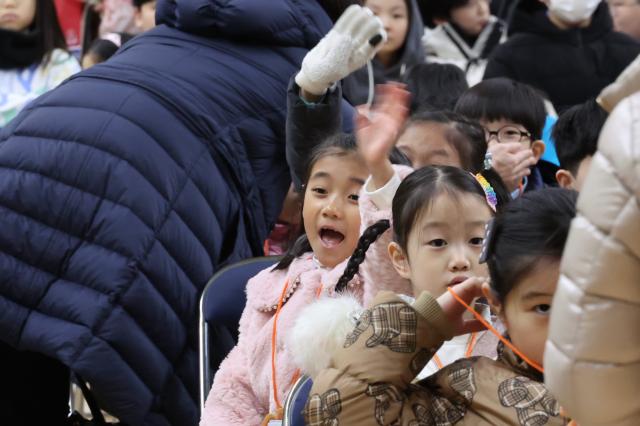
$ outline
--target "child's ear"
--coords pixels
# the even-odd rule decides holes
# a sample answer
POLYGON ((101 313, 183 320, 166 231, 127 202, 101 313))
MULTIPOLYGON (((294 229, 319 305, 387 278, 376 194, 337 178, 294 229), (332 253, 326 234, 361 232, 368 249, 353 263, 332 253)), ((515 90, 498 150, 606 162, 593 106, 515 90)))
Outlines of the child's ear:
POLYGON ((503 306, 495 292, 490 287, 489 283, 486 282, 482 284, 482 291, 483 295, 488 301, 491 307, 493 312, 495 312, 502 321, 506 327, 507 325, 503 310, 503 306))
POLYGON ((537 140, 532 143, 531 148, 532 151, 537 161, 541 158, 544 153, 546 148, 545 143, 541 140, 537 140))
POLYGON ((570 189, 574 189, 575 179, 570 171, 563 169, 559 169, 556 173, 556 180, 558 184, 561 188, 570 189))
POLYGON ((388 247, 389 256, 390 256, 392 264, 394 268, 402 278, 410 279, 410 268, 407 256, 399 245, 395 242, 391 242, 388 247))

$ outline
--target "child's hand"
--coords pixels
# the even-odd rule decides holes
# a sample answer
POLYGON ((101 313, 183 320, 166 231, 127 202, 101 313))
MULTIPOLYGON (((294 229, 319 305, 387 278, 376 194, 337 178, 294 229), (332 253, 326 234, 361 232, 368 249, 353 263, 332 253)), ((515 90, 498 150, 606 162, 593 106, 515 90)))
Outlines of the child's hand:
POLYGON ((517 189, 524 177, 530 175, 530 168, 537 163, 536 159, 531 149, 518 142, 510 143, 491 143, 488 149, 492 156, 492 168, 500 175, 508 190, 512 192, 517 189))
MULTIPOLYGON (((437 299, 456 336, 485 330, 484 325, 476 319, 466 320, 463 316, 467 309, 458 301, 453 296, 449 291, 447 291, 437 299)), ((451 288, 463 301, 470 305, 474 299, 483 296, 482 289, 482 284, 487 280, 483 278, 473 277, 451 288)))
POLYGON ((356 135, 359 149, 372 177, 372 182, 376 189, 385 185, 394 174, 388 156, 394 146, 407 117, 410 94, 399 84, 379 85, 376 91, 376 97, 377 101, 371 109, 368 117, 358 114, 356 121, 356 135))
POLYGON ((296 75, 295 80, 305 94, 317 95, 323 95, 330 86, 365 65, 367 61, 374 57, 376 53, 383 45, 387 38, 382 21, 373 14, 369 9, 356 5, 351 5, 338 20, 332 29, 303 59, 300 72, 296 75))

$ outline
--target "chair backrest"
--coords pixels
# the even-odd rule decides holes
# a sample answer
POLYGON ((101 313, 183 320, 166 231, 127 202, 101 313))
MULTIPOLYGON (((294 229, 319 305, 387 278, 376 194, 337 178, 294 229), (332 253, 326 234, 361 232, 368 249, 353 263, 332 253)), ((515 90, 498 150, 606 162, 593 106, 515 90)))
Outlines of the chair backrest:
POLYGON ((199 371, 200 393, 200 407, 202 412, 206 398, 212 385, 214 375, 222 361, 237 343, 239 322, 246 303, 246 297, 245 290, 247 281, 261 271, 275 264, 281 257, 261 257, 248 259, 228 266, 217 272, 210 280, 203 291, 200 301, 199 324, 199 371))
POLYGON ((296 382, 288 394, 284 405, 283 426, 303 426, 306 424, 304 418, 303 412, 314 381, 309 376, 301 376, 296 382))

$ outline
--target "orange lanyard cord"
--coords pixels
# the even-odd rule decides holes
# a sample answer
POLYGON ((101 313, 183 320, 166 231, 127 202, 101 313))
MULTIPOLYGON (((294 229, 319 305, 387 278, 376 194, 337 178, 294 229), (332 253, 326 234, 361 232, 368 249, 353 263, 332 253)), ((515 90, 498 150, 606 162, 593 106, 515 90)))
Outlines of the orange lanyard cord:
POLYGON ((509 348, 517 355, 528 364, 539 372, 544 374, 544 368, 531 360, 527 357, 520 351, 507 339, 503 336, 477 312, 472 308, 461 298, 455 292, 451 287, 448 287, 448 290, 456 300, 460 303, 469 311, 475 316, 477 320, 481 322, 486 328, 492 332, 509 348))
POLYGON ((433 361, 435 362, 438 369, 442 369, 444 365, 443 364, 439 356, 436 354, 435 356, 434 354, 433 361))
MULTIPOLYGON (((271 357, 272 379, 274 399, 277 410, 282 408, 278 395, 276 372, 276 364, 275 357, 276 359, 277 327, 277 321, 284 302, 284 299, 289 282, 287 279, 286 281, 280 297, 275 314, 271 342, 271 357)), ((300 371, 298 368, 294 373, 294 374, 290 384, 294 384, 300 376, 300 371)), ((316 299, 320 297, 323 287, 321 285, 316 291, 316 299)))
POLYGON ((281 409, 282 407, 279 400, 277 387, 276 372, 276 365, 275 361, 276 353, 277 323, 284 299, 289 282, 290 281, 286 280, 278 303, 274 318, 273 329, 271 343, 271 361, 272 371, 273 393, 274 399, 277 409, 281 409))
MULTIPOLYGON (((467 346, 466 352, 465 353, 465 357, 468 358, 472 355, 475 346, 477 334, 476 332, 472 333, 471 332, 470 340, 467 346)), ((443 369, 444 365, 440 358, 436 353, 433 357, 433 360, 438 368, 439 369, 443 369)))
POLYGON ((471 333, 470 341, 467 348, 465 355, 466 358, 472 357, 471 356, 476 343, 477 333, 475 332, 473 333, 471 333))

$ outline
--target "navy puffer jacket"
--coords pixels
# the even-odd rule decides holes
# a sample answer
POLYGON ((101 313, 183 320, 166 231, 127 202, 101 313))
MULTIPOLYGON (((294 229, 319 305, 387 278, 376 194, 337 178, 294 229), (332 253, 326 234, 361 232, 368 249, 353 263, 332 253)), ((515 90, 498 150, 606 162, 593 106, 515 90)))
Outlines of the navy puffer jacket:
POLYGON ((284 145, 287 83, 305 54, 331 28, 331 20, 314 0, 159 0, 157 15, 160 26, 133 40, 108 62, 81 73, 30 105, 0 133, 0 339, 19 349, 43 353, 64 363, 90 383, 102 406, 130 425, 197 425, 197 300, 206 282, 222 265, 260 253, 263 242, 279 211, 290 180, 284 145))

